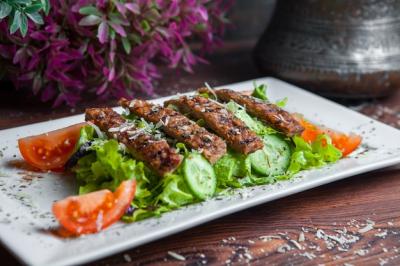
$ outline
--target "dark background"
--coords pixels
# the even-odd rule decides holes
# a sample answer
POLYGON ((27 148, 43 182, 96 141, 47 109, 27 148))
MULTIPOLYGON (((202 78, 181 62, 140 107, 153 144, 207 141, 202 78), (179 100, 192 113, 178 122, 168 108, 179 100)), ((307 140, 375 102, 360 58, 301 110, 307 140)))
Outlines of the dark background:
POLYGON ((266 27, 270 19, 274 9, 275 4, 276 0, 238 0, 235 4, 229 15, 232 22, 232 26, 227 32, 225 36, 225 40, 229 42, 237 42, 244 41, 248 43, 253 46, 266 27))

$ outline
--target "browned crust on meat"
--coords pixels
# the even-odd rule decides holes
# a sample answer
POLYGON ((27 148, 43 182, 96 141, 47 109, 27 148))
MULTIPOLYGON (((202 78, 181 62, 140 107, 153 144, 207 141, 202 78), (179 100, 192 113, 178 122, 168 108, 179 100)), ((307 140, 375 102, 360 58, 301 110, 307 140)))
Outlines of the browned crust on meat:
POLYGON ((122 97, 118 103, 124 108, 128 108, 130 112, 152 123, 157 123, 162 122, 162 129, 166 134, 193 149, 200 150, 206 159, 213 163, 214 163, 226 153, 226 144, 221 138, 207 131, 205 128, 201 127, 194 122, 178 112, 170 108, 166 108, 146 101, 137 99, 130 101, 122 97))
POLYGON ((225 140, 230 147, 236 151, 244 154, 248 154, 263 148, 263 141, 239 119, 238 119, 229 111, 218 103, 200 96, 183 96, 179 98, 167 101, 163 104, 167 107, 170 103, 175 106, 183 113, 188 114, 197 119, 203 119, 207 127, 214 131, 219 136, 225 140))
POLYGON ((126 120, 121 115, 109 108, 92 108, 86 109, 85 116, 85 120, 93 123, 96 125, 111 138, 117 139, 119 142, 124 144, 134 157, 144 162, 157 173, 162 176, 175 170, 179 165, 182 159, 182 158, 174 149, 170 147, 166 140, 158 140, 153 136, 144 132, 142 132, 132 124, 128 124, 126 120))
MULTIPOLYGON (((254 97, 247 95, 228 89, 219 89, 214 91, 220 101, 227 102, 231 100, 245 107, 247 112, 252 115, 258 118, 280 132, 287 136, 292 136, 297 135, 302 133, 304 129, 300 123, 288 112, 274 104, 265 102, 258 99, 254 97)), ((201 89, 198 91, 205 91, 205 89, 201 89)))

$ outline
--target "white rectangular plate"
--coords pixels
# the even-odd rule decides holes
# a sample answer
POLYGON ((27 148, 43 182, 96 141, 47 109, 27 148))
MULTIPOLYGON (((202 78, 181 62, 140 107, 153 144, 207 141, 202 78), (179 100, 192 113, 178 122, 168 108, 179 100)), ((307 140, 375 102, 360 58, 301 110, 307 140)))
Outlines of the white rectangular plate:
MULTIPOLYGON (((304 114, 308 119, 345 132, 352 132, 363 135, 363 146, 351 156, 341 160, 337 163, 320 169, 302 172, 293 180, 267 185, 237 190, 233 195, 211 200, 168 213, 159 218, 154 218, 130 224, 119 223, 100 233, 74 239, 60 239, 46 232, 47 229, 57 225, 50 211, 52 203, 74 193, 75 189, 72 176, 52 173, 34 173, 20 167, 21 158, 17 146, 17 138, 41 133, 60 128, 83 121, 83 115, 79 115, 0 131, 0 151, 4 154, 0 158, 0 239, 17 257, 25 263, 33 265, 69 265, 87 262, 107 256, 178 232, 237 211, 354 175, 400 163, 400 141, 394 141, 400 139, 400 131, 320 97, 273 78, 256 79, 257 84, 266 83, 268 87, 268 94, 272 101, 288 97, 287 110, 304 114)), ((248 90, 252 88, 252 80, 225 86, 237 90, 248 90)), ((153 101, 161 104, 168 97, 153 101)))

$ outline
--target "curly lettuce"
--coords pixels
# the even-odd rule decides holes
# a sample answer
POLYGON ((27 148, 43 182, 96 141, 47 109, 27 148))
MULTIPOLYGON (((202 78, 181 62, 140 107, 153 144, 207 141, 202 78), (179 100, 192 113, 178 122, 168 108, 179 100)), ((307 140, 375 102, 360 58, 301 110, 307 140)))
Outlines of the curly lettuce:
POLYGON ((150 195, 150 191, 145 188, 145 184, 150 183, 149 179, 146 176, 144 164, 133 159, 126 155, 123 148, 118 143, 116 140, 103 140, 95 139, 90 147, 88 148, 91 153, 79 159, 76 166, 73 168, 79 185, 79 195, 106 188, 114 191, 122 181, 134 178, 137 180, 137 187, 136 198, 140 200, 150 195))
POLYGON ((337 162, 342 156, 342 152, 334 146, 333 147, 332 142, 329 136, 324 134, 322 134, 317 137, 315 141, 311 143, 306 142, 304 139, 298 136, 294 136, 292 140, 295 146, 287 172, 287 176, 280 176, 279 179, 286 179, 303 170, 307 170, 313 168, 321 167, 327 164, 337 162))
MULTIPOLYGON (((254 89, 251 95, 256 98, 257 98, 266 102, 270 102, 268 97, 267 94, 267 85, 265 84, 257 85, 255 82, 253 83, 254 89)), ((285 98, 278 100, 275 103, 277 106, 282 108, 285 107, 288 100, 288 99, 286 96, 285 98)))
POLYGON ((264 101, 268 101, 267 92, 267 88, 266 84, 257 85, 255 81, 253 84, 253 88, 254 87, 252 94, 250 95, 256 98, 260 99, 264 101))

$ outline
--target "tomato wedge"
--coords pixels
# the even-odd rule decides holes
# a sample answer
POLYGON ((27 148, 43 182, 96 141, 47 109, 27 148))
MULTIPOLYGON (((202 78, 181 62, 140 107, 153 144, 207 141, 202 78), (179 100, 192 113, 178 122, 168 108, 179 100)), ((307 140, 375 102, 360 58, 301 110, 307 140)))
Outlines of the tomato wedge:
POLYGON ((102 190, 79 196, 72 196, 54 203, 52 210, 55 216, 64 229, 75 235, 96 233, 114 223, 120 219, 134 198, 136 190, 136 183, 135 178, 131 180, 123 181, 114 193, 109 190, 102 190))
POLYGON ((298 119, 305 129, 302 134, 302 138, 309 142, 315 141, 316 137, 321 134, 325 134, 329 135, 332 140, 332 144, 342 152, 343 156, 347 155, 354 151, 360 144, 362 140, 361 136, 354 134, 349 134, 349 135, 327 128, 319 127, 303 119, 298 119))
POLYGON ((81 123, 39 135, 22 138, 18 140, 19 149, 22 156, 28 164, 42 170, 50 170, 59 169, 63 167, 74 151, 74 148, 80 136, 80 129, 87 123, 81 123))
POLYGON ((329 129, 325 132, 331 137, 333 145, 337 148, 342 151, 343 156, 345 156, 349 154, 355 150, 361 143, 362 139, 361 136, 354 134, 349 134, 349 135, 339 132, 333 131, 329 129))

